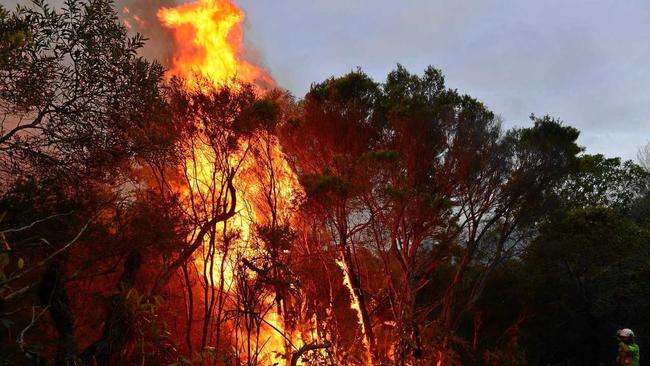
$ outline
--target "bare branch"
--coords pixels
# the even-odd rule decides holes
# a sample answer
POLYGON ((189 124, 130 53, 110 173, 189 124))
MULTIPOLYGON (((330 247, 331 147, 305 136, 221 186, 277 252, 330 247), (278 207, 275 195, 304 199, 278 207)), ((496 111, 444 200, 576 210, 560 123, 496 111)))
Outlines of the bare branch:
POLYGON ((88 227, 90 223, 94 218, 94 217, 89 220, 86 223, 74 238, 69 242, 62 247, 51 254, 47 257, 37 263, 29 268, 7 279, 0 282, 0 286, 2 286, 21 278, 27 274, 40 267, 46 264, 59 255, 65 251, 75 243, 81 237, 88 227))
POLYGON ((192 244, 184 249, 176 260, 169 266, 165 269, 156 282, 151 293, 156 294, 169 279, 176 270, 191 257, 194 252, 203 244, 203 239, 208 232, 218 223, 228 220, 236 214, 236 191, 233 183, 234 175, 234 170, 233 170, 227 180, 228 190, 230 194, 231 201, 228 211, 223 212, 214 216, 213 218, 202 225, 192 244))
POLYGON ((26 353, 30 357, 33 353, 29 351, 25 351, 26 341, 25 343, 24 338, 28 330, 32 328, 44 313, 49 309, 49 305, 44 308, 36 315, 36 306, 32 306, 32 319, 30 323, 22 330, 16 340, 21 350, 26 353))
POLYGON ((49 216, 42 219, 37 220, 25 226, 19 228, 11 229, 0 231, 0 234, 4 234, 13 233, 19 232, 31 229, 32 228, 36 225, 43 222, 50 220, 54 218, 59 217, 71 215, 75 211, 70 211, 66 213, 54 214, 49 216))

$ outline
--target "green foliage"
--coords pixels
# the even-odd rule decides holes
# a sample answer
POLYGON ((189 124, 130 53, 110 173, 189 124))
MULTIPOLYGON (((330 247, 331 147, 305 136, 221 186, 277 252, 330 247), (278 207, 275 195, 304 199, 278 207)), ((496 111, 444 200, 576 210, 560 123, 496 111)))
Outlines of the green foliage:
POLYGON ((398 64, 396 69, 389 73, 383 88, 389 104, 395 105, 398 109, 394 111, 397 113, 403 112, 409 114, 409 111, 417 110, 420 107, 430 103, 437 99, 445 90, 445 82, 444 77, 441 71, 431 66, 427 67, 422 77, 410 73, 402 65, 398 64))
POLYGON ((326 175, 308 174, 301 177, 301 182, 306 191, 309 196, 320 196, 326 194, 331 194, 343 197, 350 191, 351 184, 345 181, 342 177, 334 175, 326 175))
MULTIPOLYGON (((164 299, 159 296, 151 296, 141 293, 134 288, 123 288, 114 297, 119 303, 119 310, 124 318, 119 321, 125 321, 128 326, 128 332, 133 333, 133 351, 129 356, 132 363, 151 364, 167 364, 169 359, 173 358, 176 353, 174 341, 171 337, 168 321, 160 315, 160 309, 164 299)), ((127 337, 129 334, 118 334, 117 337, 127 337)))
POLYGON ((10 66, 18 56, 22 48, 26 46, 30 41, 30 33, 28 32, 26 22, 22 21, 11 14, 0 4, 0 71, 10 66))
POLYGON ((373 162, 378 163, 393 164, 397 163, 400 158, 399 152, 394 150, 373 150, 366 154, 364 158, 373 162))
POLYGON ((317 84, 313 84, 310 91, 305 98, 307 103, 313 102, 316 103, 321 103, 325 102, 329 103, 348 104, 360 108, 366 108, 373 105, 379 92, 379 86, 361 70, 356 70, 342 77, 329 79, 324 82, 317 84))
POLYGON ((602 155, 584 155, 580 157, 574 170, 559 191, 562 201, 571 207, 591 207, 604 206, 611 207, 628 212, 637 200, 648 193, 650 189, 650 173, 632 161, 621 162, 620 158, 607 158, 602 155))
POLYGON ((261 225, 256 227, 257 236, 261 239, 265 246, 267 251, 275 254, 279 251, 287 251, 293 246, 291 245, 296 238, 296 231, 292 229, 288 223, 277 225, 261 225))
MULTIPOLYGON (((0 280, 5 280, 10 276, 10 272, 21 271, 25 265, 25 259, 18 255, 14 252, 12 247, 8 241, 6 237, 6 232, 0 229, 0 280)), ((1 225, 5 217, 6 213, 0 214, 0 223, 1 225)))
POLYGON ((0 251, 0 280, 6 280, 9 276, 10 273, 8 271, 10 268, 14 271, 22 270, 25 265, 25 261, 24 258, 10 255, 10 252, 6 252, 0 251))
POLYGON ((607 357, 607 347, 616 329, 626 326, 634 327, 635 331, 648 332, 647 323, 638 317, 648 309, 643 299, 648 291, 639 287, 646 287, 642 276, 650 263, 650 254, 646 244, 650 238, 646 230, 614 208, 600 206, 594 207, 588 206, 570 209, 543 226, 540 234, 531 245, 526 256, 526 264, 531 274, 530 291, 531 303, 538 305, 539 318, 530 325, 530 332, 536 339, 557 350, 557 357, 565 357, 569 354, 582 360, 586 365, 607 357), (561 326, 568 335, 559 338, 551 331, 561 326), (567 344, 556 344, 559 339, 567 344))
POLYGON ((572 127, 563 125, 562 122, 547 115, 541 118, 537 118, 533 113, 530 118, 534 123, 533 127, 522 130, 520 140, 523 145, 530 147, 550 155, 557 151, 567 150, 570 152, 569 156, 574 156, 583 150, 574 144, 579 136, 579 131, 572 127))
MULTIPOLYGON (((531 115, 531 120, 535 121, 533 127, 514 131, 511 136, 516 138, 516 151, 515 156, 520 166, 535 167, 556 180, 559 178, 564 179, 569 172, 573 169, 576 163, 577 155, 583 150, 575 143, 579 135, 578 130, 572 127, 563 125, 561 121, 548 116, 540 118, 531 115)), ((543 174, 537 179, 543 179, 543 174)))
POLYGON ((5 272, 5 268, 9 265, 10 262, 9 255, 10 254, 2 252, 4 253, 0 253, 0 280, 4 280, 8 277, 7 276, 5 272))
POLYGON ((50 169, 65 169, 78 175, 93 168, 92 173, 97 176, 110 173, 123 160, 142 154, 151 154, 159 149, 170 131, 164 125, 165 106, 158 87, 164 69, 158 63, 151 63, 137 56, 137 51, 145 44, 142 35, 128 37, 109 0, 67 0, 61 10, 53 9, 45 1, 37 0, 30 7, 20 6, 9 18, 14 26, 3 20, 3 28, 21 27, 25 30, 4 37, 18 37, 20 45, 0 70, 0 114, 5 118, 24 121, 20 126, 4 131, 0 141, 5 157, 13 160, 25 170, 27 163, 48 164, 50 169), (20 37, 14 34, 29 34, 20 37))
POLYGON ((619 268, 613 265, 634 255, 640 248, 641 231, 634 223, 611 208, 599 207, 581 208, 570 210, 562 217, 543 227, 536 244, 529 251, 530 255, 541 260, 560 258, 564 262, 564 266, 577 267, 576 274, 587 277, 598 275, 605 275, 604 271, 608 270, 617 273, 621 273, 619 268), (588 258, 588 262, 583 262, 588 258))
POLYGON ((280 113, 279 106, 274 100, 268 99, 264 99, 255 101, 241 113, 236 123, 236 127, 243 132, 251 132, 259 128, 263 129, 270 132, 274 132, 277 124, 280 113))

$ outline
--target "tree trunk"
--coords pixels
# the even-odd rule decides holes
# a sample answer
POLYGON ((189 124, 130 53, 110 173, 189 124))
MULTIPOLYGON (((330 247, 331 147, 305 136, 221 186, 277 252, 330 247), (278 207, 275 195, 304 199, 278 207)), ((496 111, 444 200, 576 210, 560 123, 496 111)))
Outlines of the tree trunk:
POLYGON ((57 349, 55 360, 55 365, 60 366, 65 366, 73 362, 76 356, 77 350, 76 343, 74 337, 74 319, 67 294, 64 285, 63 272, 59 263, 55 261, 48 268, 44 273, 38 290, 40 302, 44 306, 49 306, 49 311, 56 330, 58 334, 57 349))
POLYGON ((122 352, 130 340, 132 334, 133 316, 126 303, 126 294, 134 285, 138 271, 141 265, 141 256, 138 251, 133 251, 129 255, 124 265, 124 269, 119 281, 117 288, 121 290, 119 294, 115 296, 111 299, 111 303, 108 309, 101 338, 87 348, 82 355, 82 359, 87 363, 99 366, 107 366, 111 364, 111 360, 113 356, 122 352))

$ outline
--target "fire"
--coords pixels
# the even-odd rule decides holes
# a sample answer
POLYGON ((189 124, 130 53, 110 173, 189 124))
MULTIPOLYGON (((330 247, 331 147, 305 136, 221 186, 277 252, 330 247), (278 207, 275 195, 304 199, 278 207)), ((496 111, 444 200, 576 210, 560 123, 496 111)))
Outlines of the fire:
POLYGON ((354 312, 357 317, 357 322, 360 327, 361 331, 363 344, 365 348, 365 352, 364 355, 366 359, 366 364, 371 364, 371 356, 369 352, 370 347, 362 317, 361 309, 358 297, 351 282, 349 269, 344 260, 340 259, 336 259, 336 263, 342 271, 343 275, 343 283, 350 295, 351 300, 350 307, 354 312))
MULTIPOLYGON (((300 186, 297 176, 289 166, 280 148, 277 138, 272 137, 265 142, 263 137, 254 141, 261 145, 267 143, 270 154, 266 163, 258 161, 255 154, 245 153, 262 146, 249 146, 243 141, 230 166, 239 165, 239 170, 233 182, 237 190, 236 215, 226 223, 218 223, 215 232, 222 232, 225 225, 239 234, 228 253, 215 253, 212 263, 224 263, 223 274, 218 266, 214 267, 209 262, 208 237, 203 249, 193 259, 200 274, 207 267, 210 276, 204 286, 217 286, 221 280, 225 283, 228 298, 234 298, 238 279, 237 271, 242 270, 240 265, 242 258, 251 259, 259 255, 259 248, 254 246, 255 225, 268 222, 269 213, 265 203, 265 187, 263 182, 268 182, 269 177, 260 176, 260 172, 264 170, 264 163, 272 165, 274 179, 278 187, 276 197, 281 217, 289 218, 293 198, 300 194, 300 186)), ((260 329, 260 338, 256 341, 260 349, 258 358, 266 364, 288 365, 287 355, 295 349, 287 349, 285 339, 289 339, 291 344, 299 346, 302 342, 300 331, 291 333, 285 329, 283 316, 277 308, 273 294, 269 294, 262 299, 262 305, 270 310, 264 314, 260 329)), ((210 196, 208 190, 217 189, 223 178, 214 172, 214 157, 210 148, 198 147, 191 156, 187 156, 186 171, 192 190, 204 196, 210 196)), ((257 278, 257 273, 249 269, 247 276, 253 280, 257 278)), ((237 304, 231 304, 233 309, 237 308, 237 304)))
MULTIPOLYGON (((158 17, 162 24, 174 32, 176 47, 169 73, 184 79, 185 87, 192 90, 206 91, 200 88, 206 81, 216 87, 226 86, 237 89, 239 81, 256 85, 259 92, 274 84, 273 80, 260 68, 242 59, 242 23, 246 15, 230 0, 199 0, 173 8, 163 8, 158 11, 158 17)), ((292 200, 298 195, 301 188, 296 175, 289 166, 281 150, 278 140, 273 136, 261 136, 249 143, 257 146, 250 146, 243 140, 230 165, 239 167, 233 183, 237 191, 236 215, 226 223, 219 223, 216 232, 223 230, 225 225, 236 230, 239 234, 233 249, 227 253, 215 253, 210 261, 225 262, 223 274, 215 268, 205 286, 215 286, 221 280, 227 284, 228 291, 235 291, 238 279, 237 272, 241 258, 254 258, 257 249, 252 246, 252 237, 255 231, 255 225, 268 221, 268 201, 264 195, 269 193, 264 183, 273 178, 275 197, 281 217, 288 218, 292 200), (260 154, 247 154, 247 150, 266 151, 265 161, 260 161, 260 154), (260 169, 273 169, 273 175, 260 174, 260 169)), ((291 334, 285 329, 283 316, 274 302, 275 296, 267 296, 263 301, 270 311, 264 315, 258 345, 260 349, 260 358, 269 364, 288 364, 293 349, 285 349, 290 345, 294 348, 302 343, 300 332, 296 331, 291 334)), ((197 147, 191 156, 187 156, 186 173, 192 183, 190 189, 209 196, 209 192, 222 177, 214 174, 214 157, 209 147, 197 147)), ((208 242, 202 251, 193 259, 201 273, 207 265, 208 242)), ((253 270, 245 274, 253 279, 257 275, 253 270)))
POLYGON ((273 85, 273 81, 264 71, 241 58, 242 48, 242 32, 241 25, 246 15, 229 0, 198 0, 197 2, 185 4, 174 8, 163 8, 159 10, 158 16, 163 25, 173 30, 176 41, 176 51, 172 61, 171 73, 185 77, 189 87, 195 87, 199 84, 197 78, 204 78, 217 84, 223 84, 232 85, 232 81, 236 79, 261 85, 273 85))

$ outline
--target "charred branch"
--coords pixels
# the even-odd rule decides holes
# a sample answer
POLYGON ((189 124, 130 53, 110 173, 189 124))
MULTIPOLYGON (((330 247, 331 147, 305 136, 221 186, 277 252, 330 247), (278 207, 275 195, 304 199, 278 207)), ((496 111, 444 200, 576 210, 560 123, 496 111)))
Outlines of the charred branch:
POLYGON ((235 170, 233 169, 227 179, 227 189, 230 199, 230 207, 225 211, 215 215, 201 226, 191 245, 185 248, 171 264, 165 268, 153 287, 152 294, 157 294, 172 276, 194 253, 204 242, 205 236, 214 228, 217 223, 225 221, 233 217, 236 213, 237 194, 233 183, 235 170))
POLYGON ((291 361, 291 366, 296 366, 301 357, 307 352, 316 350, 329 348, 332 346, 331 342, 327 342, 323 343, 311 342, 313 343, 306 344, 301 347, 296 351, 292 354, 291 361))

